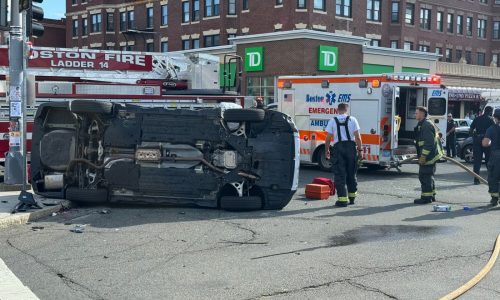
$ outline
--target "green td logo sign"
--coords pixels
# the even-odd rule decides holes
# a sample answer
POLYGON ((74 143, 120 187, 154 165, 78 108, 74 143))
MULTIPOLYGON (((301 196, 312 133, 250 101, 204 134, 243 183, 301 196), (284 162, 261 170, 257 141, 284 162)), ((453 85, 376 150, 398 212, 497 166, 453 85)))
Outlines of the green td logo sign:
POLYGON ((338 65, 338 48, 336 47, 320 45, 319 47, 318 56, 318 70, 323 71, 337 71, 338 65))
POLYGON ((245 51, 245 71, 250 72, 263 71, 264 67, 264 64, 263 47, 253 47, 251 48, 246 48, 245 51))

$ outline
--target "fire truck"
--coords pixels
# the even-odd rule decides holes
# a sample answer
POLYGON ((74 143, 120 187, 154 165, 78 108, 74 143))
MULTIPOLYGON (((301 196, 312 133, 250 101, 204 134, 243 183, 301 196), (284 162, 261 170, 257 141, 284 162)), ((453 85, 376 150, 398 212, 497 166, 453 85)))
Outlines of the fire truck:
POLYGON ((416 106, 428 106, 429 117, 436 126, 443 144, 445 143, 446 121, 448 96, 448 92, 445 86, 441 85, 441 78, 435 75, 411 73, 393 73, 389 74, 324 76, 284 76, 278 78, 278 110, 291 116, 299 130, 300 138, 300 162, 311 163, 318 163, 322 170, 331 170, 331 162, 325 159, 325 150, 324 143, 327 135, 325 131, 328 121, 338 114, 337 108, 339 103, 349 103, 349 112, 359 120, 363 145, 362 159, 365 166, 376 169, 383 168, 399 167, 400 162, 416 154, 414 143, 414 129, 418 123, 415 117, 416 106))
MULTIPOLYGON (((215 106, 222 102, 231 102, 243 106, 243 97, 238 96, 236 88, 232 91, 227 83, 221 88, 219 82, 220 70, 219 57, 203 54, 188 54, 106 51, 101 50, 34 47, 31 52, 27 70, 27 151, 31 150, 31 136, 34 115, 38 107, 42 103, 80 99, 85 100, 132 103, 147 107, 182 108, 192 109, 215 106)), ((7 96, 9 67, 8 47, 0 47, 0 164, 5 162, 5 154, 9 148, 9 105, 7 96)), ((224 60, 234 63, 239 63, 237 57, 229 56, 224 60)), ((224 81, 228 83, 237 79, 226 76, 224 81)))

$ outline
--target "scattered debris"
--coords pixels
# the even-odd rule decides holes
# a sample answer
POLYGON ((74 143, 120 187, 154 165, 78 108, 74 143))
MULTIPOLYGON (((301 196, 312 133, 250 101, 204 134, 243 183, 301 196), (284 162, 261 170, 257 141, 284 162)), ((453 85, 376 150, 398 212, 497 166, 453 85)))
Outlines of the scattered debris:
POLYGON ((58 214, 55 212, 54 212, 50 215, 53 217, 57 216, 58 214))
POLYGON ((109 257, 108 256, 104 256, 104 259, 108 259, 109 257))
POLYGON ((73 228, 69 231, 76 233, 83 233, 85 229, 85 225, 75 225, 74 228, 73 228))
POLYGON ((107 209, 104 209, 100 211, 100 214, 110 214, 111 211, 107 209))
POLYGON ((1 203, 8 203, 8 201, 6 200, 2 200, 1 203))
POLYGON ((42 226, 32 226, 31 230, 32 229, 34 231, 39 231, 44 229, 44 227, 42 226))
POLYGON ((473 211, 474 209, 470 207, 466 206, 462 208, 464 209, 462 210, 467 211, 473 211))
POLYGON ((451 210, 451 206, 449 205, 434 205, 433 207, 433 211, 436 212, 450 212, 451 210))
POLYGON ((72 223, 70 222, 65 222, 64 225, 72 225, 72 223))
POLYGON ((186 213, 182 211, 180 212, 178 213, 182 215, 183 215, 187 214, 186 213))

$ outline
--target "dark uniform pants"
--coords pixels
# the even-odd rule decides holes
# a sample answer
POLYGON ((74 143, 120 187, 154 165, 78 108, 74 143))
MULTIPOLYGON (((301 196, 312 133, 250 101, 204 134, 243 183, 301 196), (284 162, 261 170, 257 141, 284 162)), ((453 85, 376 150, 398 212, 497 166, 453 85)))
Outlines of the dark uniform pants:
POLYGON ((421 185, 421 199, 427 199, 425 200, 432 199, 435 195, 435 184, 434 177, 436 170, 436 164, 431 164, 433 165, 424 165, 419 167, 419 178, 421 185))
POLYGON ((484 136, 485 135, 478 135, 473 137, 473 155, 474 165, 473 169, 476 174, 479 174, 481 167, 482 162, 483 154, 484 153, 486 163, 488 166, 488 163, 490 155, 490 148, 488 147, 483 147, 482 144, 482 140, 484 136))
POLYGON ((499 192, 500 170, 500 150, 495 150, 492 154, 490 159, 488 163, 488 180, 489 192, 492 197, 499 197, 499 192))
POLYGON ((343 141, 342 142, 338 142, 334 145, 332 153, 332 159, 334 178, 336 188, 339 202, 348 202, 349 198, 353 198, 357 196, 357 180, 356 176, 358 167, 356 146, 355 142, 343 141))
POLYGON ((455 157, 456 155, 456 142, 455 135, 453 134, 451 134, 447 137, 446 142, 446 146, 447 156, 450 157, 455 157))

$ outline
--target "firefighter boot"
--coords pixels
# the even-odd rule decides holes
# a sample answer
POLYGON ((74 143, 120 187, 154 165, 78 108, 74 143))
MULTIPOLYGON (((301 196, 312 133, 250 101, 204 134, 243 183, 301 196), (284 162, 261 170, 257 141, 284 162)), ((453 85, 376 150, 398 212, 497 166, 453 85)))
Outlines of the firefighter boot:
POLYGON ((335 206, 340 207, 347 207, 349 202, 348 199, 348 197, 339 197, 335 204, 335 206))
POLYGON ((355 197, 349 197, 349 205, 354 205, 355 203, 355 197))
POLYGON ((414 204, 427 204, 432 203, 432 197, 421 197, 423 198, 416 199, 414 200, 414 204))
POLYGON ((497 206, 499 201, 499 198, 497 197, 491 197, 491 198, 490 202, 491 206, 497 206))

